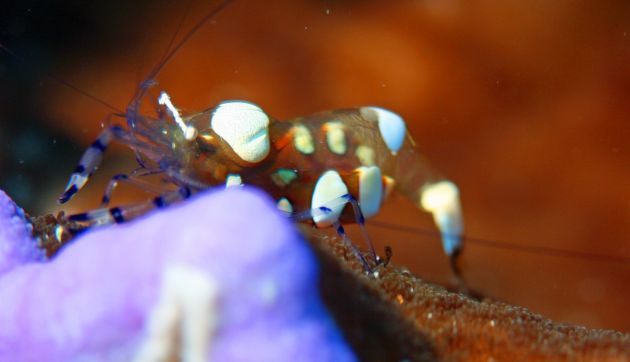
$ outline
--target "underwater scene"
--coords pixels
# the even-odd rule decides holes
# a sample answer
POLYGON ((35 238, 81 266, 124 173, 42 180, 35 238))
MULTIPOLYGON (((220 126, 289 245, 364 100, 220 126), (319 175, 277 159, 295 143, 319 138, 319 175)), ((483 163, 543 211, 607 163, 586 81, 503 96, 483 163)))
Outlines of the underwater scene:
POLYGON ((353 1, 302 0, 82 2, 9 2, 0 20, 0 306, 0 361, 245 361, 630 360, 630 148, 630 4, 620 0, 593 2, 469 2, 457 0, 353 1))

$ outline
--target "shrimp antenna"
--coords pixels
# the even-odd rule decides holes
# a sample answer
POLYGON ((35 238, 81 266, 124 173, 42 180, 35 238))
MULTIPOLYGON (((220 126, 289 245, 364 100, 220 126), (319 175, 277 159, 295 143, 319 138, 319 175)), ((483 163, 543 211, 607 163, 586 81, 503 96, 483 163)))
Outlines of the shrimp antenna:
MULTIPOLYGON (((630 257, 596 254, 558 248, 537 246, 530 246, 508 242, 492 240, 488 239, 464 236, 464 241, 471 244, 478 245, 483 247, 499 249, 514 250, 527 253, 552 255, 561 257, 620 264, 630 264, 630 257)), ((408 233, 439 237, 440 233, 421 228, 406 226, 395 225, 387 222, 377 221, 370 221, 369 224, 380 228, 399 231, 408 233)))
MULTIPOLYGON (((192 0, 187 2, 185 10, 182 15, 173 34, 170 39, 165 51, 161 58, 157 64, 161 64, 166 61, 166 58, 169 53, 169 51, 183 28, 183 26, 192 5, 192 0)), ((159 68, 158 71, 159 73, 159 68)))
MULTIPOLYGON (((160 61, 152 70, 145 79, 150 82, 164 67, 173 57, 182 46, 204 25, 209 21, 213 19, 228 5, 233 1, 231 0, 225 0, 201 18, 182 38, 178 43, 169 50, 180 30, 184 22, 185 16, 182 17, 175 33, 169 42, 169 46, 160 61)), ((142 90, 143 86, 142 84, 137 90, 134 97, 135 99, 142 90)), ((190 7, 190 2, 187 9, 187 11, 190 7)))
MULTIPOLYGON (((121 110, 102 99, 95 95, 86 91, 63 79, 55 76, 49 73, 44 73, 44 76, 53 80, 69 88, 86 97, 95 101, 119 114, 124 114, 121 110)), ((0 48, 5 52, 19 61, 23 63, 24 59, 16 54, 11 50, 2 44, 0 42, 0 48)))

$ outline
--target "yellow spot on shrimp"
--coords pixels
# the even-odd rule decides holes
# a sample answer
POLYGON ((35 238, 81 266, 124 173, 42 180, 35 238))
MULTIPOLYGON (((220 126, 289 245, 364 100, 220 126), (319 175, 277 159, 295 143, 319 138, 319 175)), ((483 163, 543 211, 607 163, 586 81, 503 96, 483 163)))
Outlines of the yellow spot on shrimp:
POLYGON ((294 213, 293 212, 293 207, 289 200, 285 197, 283 197, 278 200, 276 205, 278 209, 279 210, 288 214, 294 213))
POLYGON ((306 154, 312 154, 315 149, 313 138, 308 128, 303 125, 297 125, 293 128, 294 140, 294 145, 297 150, 301 153, 306 154))
POLYGON ((342 155, 346 153, 347 149, 346 139, 345 135, 344 126, 339 122, 328 122, 323 125, 323 129, 326 134, 327 145, 331 152, 338 155, 342 155))
POLYGON ((363 145, 361 145, 356 148, 355 154, 358 159, 363 166, 373 166, 375 163, 375 153, 373 149, 371 147, 363 145))

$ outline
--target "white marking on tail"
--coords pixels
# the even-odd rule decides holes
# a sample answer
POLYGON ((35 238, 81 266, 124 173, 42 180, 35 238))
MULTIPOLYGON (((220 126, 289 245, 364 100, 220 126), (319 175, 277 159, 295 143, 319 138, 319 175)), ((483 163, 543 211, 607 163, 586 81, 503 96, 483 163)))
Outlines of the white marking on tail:
POLYGON ((422 190, 420 204, 423 209, 433 214, 435 223, 442 234, 444 252, 450 255, 461 246, 461 236, 463 232, 463 226, 458 188, 455 184, 449 181, 441 181, 434 183, 425 185, 422 190))

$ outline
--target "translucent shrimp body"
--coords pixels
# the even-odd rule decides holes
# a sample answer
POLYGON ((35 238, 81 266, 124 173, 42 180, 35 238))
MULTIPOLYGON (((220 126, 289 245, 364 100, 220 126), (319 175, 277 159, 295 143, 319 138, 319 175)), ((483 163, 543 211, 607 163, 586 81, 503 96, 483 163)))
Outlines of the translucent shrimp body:
POLYGON ((138 153, 143 168, 153 173, 161 173, 179 189, 166 191, 145 205, 99 210, 72 216, 73 220, 90 224, 103 224, 125 221, 154 207, 162 207, 205 188, 220 185, 230 186, 248 184, 264 189, 277 200, 279 209, 293 215, 300 214, 319 227, 334 226, 339 223, 360 222, 376 214, 392 189, 398 189, 420 208, 431 213, 442 235, 444 252, 454 259, 460 251, 463 228, 458 190, 454 184, 438 175, 416 151, 401 117, 390 111, 375 107, 333 110, 283 121, 272 118, 256 105, 245 101, 225 101, 215 107, 187 117, 181 116, 166 94, 162 93, 159 103, 165 108, 160 118, 135 117, 132 128, 113 127, 106 129, 101 137, 86 151, 60 200, 64 202, 83 186, 98 163, 109 141, 114 140, 127 144, 138 153), (361 212, 345 206, 355 199, 361 212))

